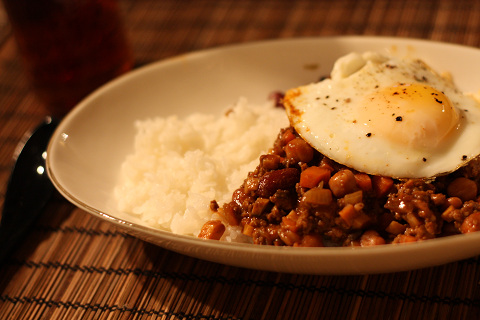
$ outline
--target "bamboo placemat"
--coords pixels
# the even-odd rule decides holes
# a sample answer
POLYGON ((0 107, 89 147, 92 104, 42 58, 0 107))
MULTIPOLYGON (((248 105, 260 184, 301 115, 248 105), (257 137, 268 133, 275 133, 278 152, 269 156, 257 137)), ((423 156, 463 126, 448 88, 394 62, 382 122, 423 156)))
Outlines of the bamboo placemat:
MULTIPOLYGON (((14 252, 0 268, 0 319, 414 319, 480 319, 480 261, 477 257, 437 267, 390 274, 355 276, 320 276, 274 273, 231 267, 190 258, 152 245, 117 231, 113 226, 92 216, 70 204, 57 194, 49 203, 34 227, 14 252)), ((291 37, 343 35, 379 35, 422 38, 475 46, 480 46, 480 1, 453 1, 355 1, 207 0, 185 1, 163 0, 122 0, 121 4, 128 33, 135 53, 136 65, 141 65, 186 52, 228 44, 291 37)), ((17 144, 25 132, 34 128, 47 113, 29 89, 8 27, 3 26, 0 35, 4 34, 0 50, 0 206, 3 206, 6 184, 13 164, 11 157, 17 144)))

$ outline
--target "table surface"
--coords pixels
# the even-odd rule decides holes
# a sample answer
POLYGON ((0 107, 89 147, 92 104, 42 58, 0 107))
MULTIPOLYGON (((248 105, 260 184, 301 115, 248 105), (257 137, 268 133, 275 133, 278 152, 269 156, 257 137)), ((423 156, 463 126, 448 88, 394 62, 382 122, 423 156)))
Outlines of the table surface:
MULTIPOLYGON (((431 268, 390 274, 344 276, 318 276, 274 273, 237 268, 199 260, 168 251, 119 232, 109 223, 98 219, 75 207, 57 193, 49 203, 32 229, 0 267, 0 318, 5 319, 322 319, 412 319, 471 319, 480 317, 480 257, 431 268)), ((138 66, 187 52, 229 44, 271 39, 312 36, 351 35, 373 35, 410 37, 455 43, 478 47, 480 43, 480 1, 419 0, 415 1, 357 0, 322 1, 252 0, 199 0, 193 1, 121 0, 121 6, 125 24, 138 66)), ((29 88, 5 14, 0 10, 0 207, 3 205, 14 149, 26 131, 32 130, 48 113, 29 88)))

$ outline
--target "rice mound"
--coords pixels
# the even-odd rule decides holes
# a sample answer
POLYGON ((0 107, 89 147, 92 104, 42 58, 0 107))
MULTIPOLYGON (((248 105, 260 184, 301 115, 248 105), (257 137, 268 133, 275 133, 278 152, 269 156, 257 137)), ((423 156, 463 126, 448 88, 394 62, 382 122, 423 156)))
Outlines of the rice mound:
MULTIPOLYGON (((215 199, 220 204, 231 201, 232 192, 241 185, 249 171, 253 171, 258 164, 259 156, 270 149, 281 127, 289 126, 284 109, 274 107, 272 101, 261 105, 251 105, 242 97, 236 104, 226 109, 224 115, 219 116, 197 113, 180 120, 177 116, 149 119, 135 122, 136 133, 133 154, 129 155, 122 164, 119 181, 114 192, 120 210, 136 216, 152 227, 168 230, 178 234, 197 236, 204 223, 212 219, 222 219, 217 215, 212 213, 209 208, 210 202, 215 199)), ((227 227, 223 240, 230 241, 245 241, 238 228, 227 227)))

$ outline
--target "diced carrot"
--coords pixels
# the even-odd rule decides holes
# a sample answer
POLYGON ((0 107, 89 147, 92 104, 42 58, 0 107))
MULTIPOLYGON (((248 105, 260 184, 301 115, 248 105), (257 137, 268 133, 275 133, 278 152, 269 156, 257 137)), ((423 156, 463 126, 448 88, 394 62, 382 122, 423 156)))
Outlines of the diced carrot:
POLYGON ((452 205, 451 205, 441 214, 441 218, 446 221, 449 222, 455 221, 454 220, 455 207, 452 205))
POLYGON ((321 182, 319 181, 324 181, 326 184, 330 178, 331 174, 331 171, 325 168, 321 168, 316 166, 311 166, 306 169, 301 173, 300 180, 300 186, 302 187, 309 188, 313 188, 317 186, 321 182))
POLYGON ((282 223, 285 229, 292 230, 290 231, 297 232, 299 228, 296 224, 296 221, 292 220, 290 217, 286 216, 282 217, 282 223))
POLYGON ((347 205, 339 211, 339 213, 340 217, 344 220, 349 227, 352 226, 355 219, 358 215, 358 212, 355 210, 353 205, 349 204, 347 205))
POLYGON ((342 219, 346 222, 347 226, 351 227, 354 229, 361 229, 365 227, 370 221, 370 218, 365 213, 361 211, 357 211, 354 206, 355 205, 349 204, 347 204, 344 208, 339 211, 339 214, 342 219))
POLYGON ((248 224, 244 225, 243 228, 242 233, 248 236, 252 236, 254 229, 254 227, 248 224))
POLYGON ((374 190, 377 197, 382 197, 388 194, 393 185, 393 179, 388 177, 378 176, 373 176, 372 179, 372 185, 374 190))
POLYGON ((366 192, 368 192, 372 190, 372 183, 371 179, 369 175, 364 173, 356 173, 355 175, 355 179, 357 186, 361 189, 366 192))
POLYGON ((396 235, 404 233, 406 229, 406 226, 399 223, 400 222, 395 221, 391 221, 390 224, 384 229, 389 233, 394 234, 396 235))
POLYGON ((352 228, 355 229, 361 229, 365 228, 365 226, 369 224, 371 220, 370 217, 363 212, 362 211, 358 211, 357 210, 358 214, 353 221, 352 228))
POLYGON ((278 232, 278 235, 280 238, 285 244, 289 246, 293 246, 294 244, 300 242, 301 240, 301 236, 296 233, 289 230, 284 230, 280 229, 278 232))
POLYGON ((282 222, 285 227, 289 229, 292 227, 294 227, 296 224, 297 223, 290 218, 286 216, 285 216, 283 217, 282 218, 282 222))

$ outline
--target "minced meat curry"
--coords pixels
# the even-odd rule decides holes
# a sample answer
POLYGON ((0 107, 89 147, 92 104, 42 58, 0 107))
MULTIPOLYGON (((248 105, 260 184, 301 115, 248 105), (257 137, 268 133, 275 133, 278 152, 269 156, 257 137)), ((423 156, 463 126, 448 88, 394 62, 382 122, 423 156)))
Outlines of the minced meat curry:
MULTIPOLYGON (((480 180, 480 162, 478 158, 454 172, 430 181, 419 179, 399 180, 357 172, 325 157, 300 138, 293 128, 289 127, 281 130, 270 152, 260 157, 260 162, 255 171, 251 172, 240 187, 233 193, 232 200, 221 207, 213 200, 211 208, 221 215, 228 224, 241 226, 243 234, 251 237, 255 244, 286 246, 366 246, 419 241, 461 233, 480 231, 480 203, 478 197, 478 184, 480 180)), ((208 221, 201 230, 199 237, 209 239, 220 239, 225 229, 221 221, 208 221)))

